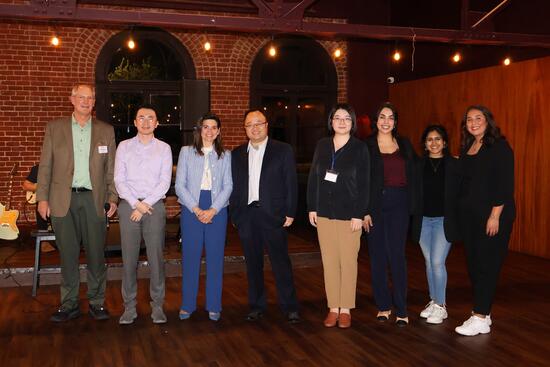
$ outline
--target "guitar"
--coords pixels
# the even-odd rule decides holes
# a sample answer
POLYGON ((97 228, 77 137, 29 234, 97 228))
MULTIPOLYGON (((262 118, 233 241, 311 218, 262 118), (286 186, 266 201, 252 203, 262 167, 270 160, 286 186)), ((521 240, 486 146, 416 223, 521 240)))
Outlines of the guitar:
POLYGON ((36 192, 30 191, 26 191, 26 202, 29 204, 36 204, 36 192))
POLYGON ((9 174, 8 197, 6 207, 0 203, 0 239, 9 240, 13 240, 18 238, 19 232, 16 224, 19 214, 19 210, 10 210, 11 199, 12 193, 13 177, 18 167, 18 163, 15 163, 9 174))

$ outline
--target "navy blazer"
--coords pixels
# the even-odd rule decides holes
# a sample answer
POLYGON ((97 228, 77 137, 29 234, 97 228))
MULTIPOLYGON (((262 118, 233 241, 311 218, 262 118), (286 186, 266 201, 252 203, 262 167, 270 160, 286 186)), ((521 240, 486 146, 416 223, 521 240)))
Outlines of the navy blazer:
MULTIPOLYGON (((281 142, 268 138, 262 164, 259 187, 259 193, 260 211, 263 215, 265 225, 277 227, 283 225, 287 217, 295 217, 297 205, 297 180, 296 165, 293 151, 289 144, 281 142)), ((248 142, 234 149, 231 156, 232 161, 231 165, 233 182, 233 189, 230 199, 231 220, 238 228, 244 218, 244 210, 248 205, 248 184, 249 180, 248 151, 248 142)))

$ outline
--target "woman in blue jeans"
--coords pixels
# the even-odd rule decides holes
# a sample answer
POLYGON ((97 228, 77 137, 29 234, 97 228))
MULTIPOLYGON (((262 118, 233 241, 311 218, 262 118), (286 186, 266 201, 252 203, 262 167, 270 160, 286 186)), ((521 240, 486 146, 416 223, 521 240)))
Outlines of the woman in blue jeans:
POLYGON ((438 324, 447 318, 445 295, 446 291, 447 277, 445 262, 451 246, 451 242, 457 239, 456 208, 457 191, 456 186, 456 164, 457 160, 450 155, 448 149, 448 136, 444 127, 440 125, 430 125, 423 132, 421 141, 424 151, 424 157, 417 162, 418 182, 416 186, 418 192, 417 211, 413 217, 412 228, 412 236, 414 241, 419 242, 425 260, 427 277, 429 288, 430 301, 421 312, 420 316, 427 319, 427 323, 438 324))
POLYGON ((194 141, 192 145, 183 147, 180 152, 177 169, 175 189, 179 202, 182 206, 180 223, 182 236, 182 303, 179 314, 181 320, 188 319, 196 309, 196 303, 203 246, 206 254, 206 308, 212 321, 218 321, 221 316, 221 305, 224 251, 227 226, 227 207, 232 188, 231 163, 230 152, 224 150, 220 134, 221 126, 220 119, 214 114, 208 113, 199 120, 194 130, 194 141))

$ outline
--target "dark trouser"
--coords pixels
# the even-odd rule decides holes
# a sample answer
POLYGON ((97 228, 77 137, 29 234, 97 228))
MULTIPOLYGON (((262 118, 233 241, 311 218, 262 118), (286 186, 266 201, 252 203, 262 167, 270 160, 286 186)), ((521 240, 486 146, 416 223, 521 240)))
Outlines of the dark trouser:
MULTIPOLYGON (((206 255, 206 309, 210 312, 222 312, 222 296, 224 253, 227 225, 227 208, 222 208, 212 219, 212 223, 204 224, 197 219, 196 215, 182 205, 181 219, 182 247, 182 301, 181 310, 191 313, 196 310, 197 297, 199 285, 199 279, 201 264, 201 259, 204 247, 206 255)), ((210 209, 212 202, 211 190, 200 190, 199 208, 205 210, 210 209)))
POLYGON ((56 242, 60 253, 62 281, 60 289, 62 309, 72 309, 78 306, 80 278, 79 267, 79 258, 81 241, 86 252, 87 264, 87 281, 88 289, 87 294, 90 304, 97 305, 103 305, 106 282, 106 268, 104 256, 104 249, 106 229, 106 221, 105 216, 98 216, 95 207, 92 191, 72 193, 70 207, 66 216, 51 218, 56 237, 56 242))
POLYGON ((499 226, 499 231, 496 236, 491 237, 486 234, 486 227, 487 219, 481 218, 479 213, 472 212, 461 208, 460 213, 460 225, 463 231, 464 241, 469 276, 472 284, 474 301, 473 312, 484 315, 490 315, 501 268, 507 254, 509 240, 512 228, 512 222, 501 219, 499 226))
POLYGON ((251 310, 257 310, 262 311, 266 309, 266 298, 264 286, 264 275, 263 271, 264 259, 264 245, 266 245, 272 269, 275 279, 278 297, 278 301, 284 313, 298 311, 298 303, 293 279, 292 266, 288 253, 287 231, 281 223, 273 224, 274 218, 268 218, 261 208, 248 207, 244 210, 238 230, 246 260, 248 284, 249 303, 251 310))
POLYGON ((368 242, 373 292, 376 305, 380 311, 391 310, 394 304, 397 317, 407 317, 406 299, 407 295, 407 271, 405 253, 405 249, 409 218, 407 191, 405 188, 384 188, 381 210, 371 214, 373 225, 368 236, 368 242), (389 289, 388 266, 390 271, 393 289, 393 300, 389 289))
POLYGON ((163 306, 165 295, 165 286, 164 257, 163 253, 165 241, 165 236, 166 214, 164 203, 161 199, 153 205, 152 214, 145 214, 138 223, 129 219, 133 210, 130 205, 126 200, 122 200, 118 208, 121 239, 121 244, 124 274, 123 272, 122 286, 121 290, 124 302, 125 309, 135 309, 137 303, 136 299, 137 295, 137 266, 142 238, 145 244, 150 273, 149 288, 150 295, 153 305, 159 307, 163 306))

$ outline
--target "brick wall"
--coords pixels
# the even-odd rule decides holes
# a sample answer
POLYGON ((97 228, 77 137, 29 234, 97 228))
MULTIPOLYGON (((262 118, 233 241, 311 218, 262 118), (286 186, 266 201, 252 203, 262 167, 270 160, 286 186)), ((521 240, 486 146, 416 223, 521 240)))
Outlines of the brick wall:
MULTIPOLYGON (((76 81, 94 83, 95 63, 101 49, 108 39, 123 29, 115 27, 79 26, 54 26, 41 22, 22 22, 0 21, 0 48, 3 54, 0 58, 0 202, 5 203, 7 192, 7 174, 15 163, 20 164, 14 182, 12 208, 23 210, 24 196, 21 185, 31 166, 38 162, 46 122, 58 117, 69 114, 72 110, 68 98, 72 84, 76 81), (55 33, 61 38, 61 45, 57 48, 50 45, 48 40, 55 33)), ((250 34, 189 32, 179 30, 170 32, 181 41, 192 57, 198 78, 211 80, 211 109, 219 114, 223 122, 223 134, 226 145, 231 148, 246 140, 242 124, 242 113, 248 108, 250 67, 257 53, 271 38, 264 35, 250 34), (205 52, 202 45, 207 38, 214 48, 209 52, 205 52)), ((346 101, 347 72, 346 43, 321 39, 320 43, 330 55, 337 46, 344 50, 344 56, 335 61, 338 78, 338 101, 346 101)), ((169 215, 174 213, 178 208, 171 204, 169 215)), ((33 221, 33 209, 27 211, 33 221)))

